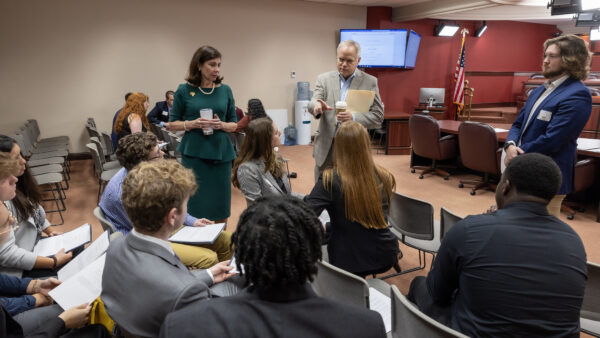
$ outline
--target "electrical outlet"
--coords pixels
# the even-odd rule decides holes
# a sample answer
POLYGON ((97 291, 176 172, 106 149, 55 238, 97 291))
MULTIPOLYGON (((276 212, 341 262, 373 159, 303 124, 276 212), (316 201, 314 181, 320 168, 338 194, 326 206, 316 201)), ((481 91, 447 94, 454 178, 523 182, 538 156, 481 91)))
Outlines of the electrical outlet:
POLYGON ((291 72, 291 77, 292 79, 296 78, 296 72, 294 71, 291 72))

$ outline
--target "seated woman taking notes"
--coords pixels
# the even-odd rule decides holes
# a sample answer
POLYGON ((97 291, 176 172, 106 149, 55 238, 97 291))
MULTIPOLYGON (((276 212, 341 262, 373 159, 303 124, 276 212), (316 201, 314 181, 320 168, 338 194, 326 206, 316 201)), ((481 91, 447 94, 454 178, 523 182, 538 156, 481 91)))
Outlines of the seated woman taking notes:
POLYGON ((330 238, 328 244, 328 253, 331 264, 360 276, 385 272, 393 267, 397 268, 398 242, 395 236, 387 227, 386 216, 392 192, 395 187, 395 179, 389 171, 373 162, 370 150, 370 140, 366 129, 357 122, 349 121, 341 124, 335 136, 334 149, 334 167, 324 170, 310 194, 304 198, 318 215, 326 208, 331 218, 330 238))

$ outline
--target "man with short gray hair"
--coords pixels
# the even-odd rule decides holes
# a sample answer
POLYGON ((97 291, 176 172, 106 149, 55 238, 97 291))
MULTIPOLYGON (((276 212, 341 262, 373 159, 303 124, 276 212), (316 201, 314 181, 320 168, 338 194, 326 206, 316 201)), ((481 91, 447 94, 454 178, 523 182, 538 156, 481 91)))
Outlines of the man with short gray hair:
POLYGON ((380 97, 376 78, 357 69, 360 59, 360 45, 352 40, 344 40, 337 47, 337 70, 324 73, 318 76, 313 96, 308 106, 308 111, 320 120, 318 130, 314 143, 313 156, 315 160, 315 182, 324 169, 333 166, 333 140, 335 135, 337 124, 352 120, 359 122, 368 129, 380 128, 384 118, 383 107, 380 97), (368 112, 353 113, 346 111, 339 112, 337 116, 334 110, 335 102, 346 100, 348 90, 369 90, 374 92, 375 96, 368 112))

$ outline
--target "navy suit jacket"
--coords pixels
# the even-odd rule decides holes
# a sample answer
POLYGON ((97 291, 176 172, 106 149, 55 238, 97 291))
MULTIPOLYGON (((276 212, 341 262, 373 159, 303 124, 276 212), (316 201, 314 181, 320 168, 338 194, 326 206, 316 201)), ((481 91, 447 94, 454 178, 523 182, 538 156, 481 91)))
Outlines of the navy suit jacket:
POLYGON ((150 122, 156 124, 160 124, 160 122, 168 122, 169 120, 169 115, 163 115, 163 111, 167 112, 169 111, 168 106, 166 101, 161 101, 156 103, 155 107, 148 113, 147 117, 150 122))
POLYGON ((562 174, 562 186, 557 194, 569 194, 573 188, 573 174, 576 157, 577 139, 588 120, 591 112, 591 95, 589 89, 580 81, 569 77, 559 86, 537 107, 536 111, 531 112, 532 107, 545 90, 544 85, 533 90, 510 130, 506 141, 513 141, 517 144, 521 136, 521 147, 526 153, 533 152, 541 153, 551 157, 558 165, 562 174), (540 112, 543 110, 550 112, 552 116, 548 122, 540 118, 540 112), (530 113, 534 114, 526 129, 522 131, 530 113))
POLYGON ((451 228, 445 236, 427 278, 428 290, 435 303, 442 305, 451 304, 451 327, 472 337, 579 337, 580 313, 587 278, 586 253, 581 239, 571 227, 557 218, 548 214, 546 205, 532 202, 514 202, 491 214, 468 216, 451 228))

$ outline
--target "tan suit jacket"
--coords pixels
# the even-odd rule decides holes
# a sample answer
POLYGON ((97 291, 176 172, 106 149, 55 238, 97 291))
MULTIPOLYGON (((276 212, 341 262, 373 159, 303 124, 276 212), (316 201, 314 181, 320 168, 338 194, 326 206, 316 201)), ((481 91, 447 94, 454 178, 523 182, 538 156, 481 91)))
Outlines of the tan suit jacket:
MULTIPOLYGON (((355 120, 367 128, 372 129, 380 128, 384 119, 383 106, 380 97, 376 78, 357 69, 354 77, 349 88, 351 90, 370 90, 375 92, 375 97, 369 111, 355 114, 355 120)), ((329 111, 324 111, 320 119, 318 130, 314 143, 313 156, 318 167, 322 167, 331 148, 333 139, 335 135, 337 121, 334 109, 329 111)), ((321 99, 326 102, 329 106, 334 107, 336 101, 340 100, 340 84, 339 73, 337 70, 321 74, 318 76, 313 96, 308 106, 309 111, 312 113, 317 99, 321 99)))

